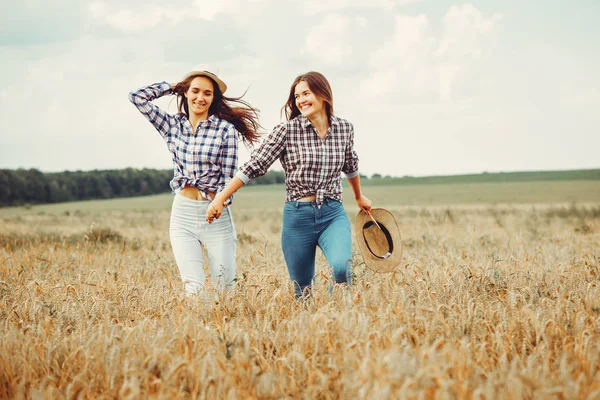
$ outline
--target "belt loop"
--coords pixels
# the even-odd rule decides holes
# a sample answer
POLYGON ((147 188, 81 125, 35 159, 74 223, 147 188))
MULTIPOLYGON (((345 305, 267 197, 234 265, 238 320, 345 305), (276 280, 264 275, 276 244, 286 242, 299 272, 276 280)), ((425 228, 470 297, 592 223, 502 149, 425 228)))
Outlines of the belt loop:
POLYGON ((299 201, 296 201, 295 204, 295 208, 298 209, 299 207, 299 201))

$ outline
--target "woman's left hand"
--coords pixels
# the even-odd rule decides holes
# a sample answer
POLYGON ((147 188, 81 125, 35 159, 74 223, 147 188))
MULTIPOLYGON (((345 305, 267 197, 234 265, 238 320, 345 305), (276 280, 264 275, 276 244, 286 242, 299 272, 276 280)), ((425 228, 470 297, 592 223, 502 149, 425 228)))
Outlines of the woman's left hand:
POLYGON ((372 205, 372 203, 366 196, 362 195, 360 197, 356 199, 357 204, 360 209, 369 213, 370 213, 372 205))

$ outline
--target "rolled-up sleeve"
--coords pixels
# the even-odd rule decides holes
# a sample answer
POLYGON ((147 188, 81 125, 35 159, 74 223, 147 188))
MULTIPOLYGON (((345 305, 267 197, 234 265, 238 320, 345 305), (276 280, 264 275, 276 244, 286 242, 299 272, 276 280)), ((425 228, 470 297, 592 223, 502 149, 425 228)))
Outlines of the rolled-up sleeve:
POLYGON ((172 116, 151 102, 154 100, 165 95, 172 93, 172 88, 170 84, 166 82, 160 82, 139 89, 129 93, 129 99, 136 107, 153 125, 160 134, 164 137, 168 136, 172 122, 172 116))
POLYGON ((251 180, 266 174, 269 168, 283 153, 285 148, 286 132, 287 132, 286 123, 282 123, 275 127, 273 131, 261 145, 252 153, 249 161, 242 165, 236 174, 236 176, 246 184, 251 180))
POLYGON ((353 178, 359 175, 358 166, 359 159, 355 150, 354 149, 354 128, 352 127, 349 133, 349 139, 345 151, 345 159, 344 164, 342 168, 342 172, 344 172, 347 178, 353 178))
POLYGON ((236 171, 238 163, 238 133, 236 129, 231 125, 227 130, 224 135, 223 141, 222 156, 222 164, 221 168, 226 182, 228 182, 234 175, 236 171))

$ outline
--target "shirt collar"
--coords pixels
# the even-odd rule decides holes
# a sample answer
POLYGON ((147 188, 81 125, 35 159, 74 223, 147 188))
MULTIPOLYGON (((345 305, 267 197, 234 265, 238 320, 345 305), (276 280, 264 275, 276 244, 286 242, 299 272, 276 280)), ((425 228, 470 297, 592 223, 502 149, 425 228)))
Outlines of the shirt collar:
MULTIPOLYGON (((311 121, 303 115, 301 114, 297 117, 301 123, 301 125, 305 128, 312 125, 311 121)), ((339 125, 339 118, 334 115, 333 114, 330 118, 330 122, 329 120, 331 126, 335 126, 339 125)))
MULTIPOLYGON (((201 126, 203 124, 207 122, 217 123, 219 118, 214 114, 212 114, 205 120, 201 122, 200 123, 201 126)), ((181 113, 182 118, 186 119, 189 123, 189 118, 183 113, 181 113)))

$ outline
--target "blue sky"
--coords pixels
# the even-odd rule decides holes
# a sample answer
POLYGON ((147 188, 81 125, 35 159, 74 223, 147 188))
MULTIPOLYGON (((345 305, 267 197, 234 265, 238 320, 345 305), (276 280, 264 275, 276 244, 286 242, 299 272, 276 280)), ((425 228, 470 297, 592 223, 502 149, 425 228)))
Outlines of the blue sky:
MULTIPOLYGON (((361 171, 366 174, 429 175, 524 170, 546 170, 600 167, 600 36, 600 3, 591 0, 531 2, 481 0, 468 3, 443 0, 294 0, 146 1, 142 4, 135 1, 28 0, 2 6, 0 20, 0 116, 0 168, 36 168, 47 171, 136 167, 171 168, 170 155, 157 133, 127 100, 128 91, 157 81, 175 81, 199 64, 213 68, 229 85, 229 95, 240 95, 249 88, 245 98, 261 111, 261 121, 267 132, 280 121, 280 111, 292 81, 299 74, 313 69, 324 73, 333 85, 336 114, 354 123, 361 171)), ((172 112, 176 103, 165 97, 157 103, 172 112)), ((250 152, 242 147, 241 162, 247 160, 250 152)))

